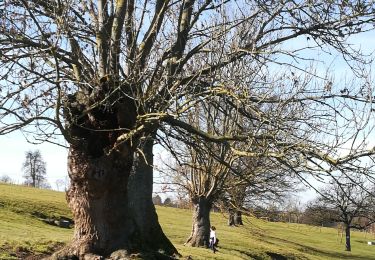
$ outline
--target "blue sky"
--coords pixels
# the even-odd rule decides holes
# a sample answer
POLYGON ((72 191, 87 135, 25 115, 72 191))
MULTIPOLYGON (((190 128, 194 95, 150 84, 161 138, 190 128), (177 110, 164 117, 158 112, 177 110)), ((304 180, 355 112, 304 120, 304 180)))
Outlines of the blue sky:
POLYGON ((21 183, 25 180, 22 177, 22 165, 24 161, 26 151, 39 149, 45 162, 47 163, 47 177, 53 189, 56 188, 56 180, 60 179, 64 180, 67 175, 67 149, 52 144, 46 143, 38 145, 34 145, 27 142, 20 132, 16 132, 5 136, 0 135, 0 176, 7 175, 16 183, 21 183))

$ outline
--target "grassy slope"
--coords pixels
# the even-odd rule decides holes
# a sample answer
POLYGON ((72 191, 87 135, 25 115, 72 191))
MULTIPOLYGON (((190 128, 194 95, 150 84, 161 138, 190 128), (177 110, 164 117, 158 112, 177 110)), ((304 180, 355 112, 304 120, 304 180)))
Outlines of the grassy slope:
POLYGON ((71 215, 65 201, 65 197, 63 193, 13 185, 0 184, 0 259, 12 259, 9 254, 10 252, 14 253, 19 251, 26 252, 30 251, 38 253, 48 252, 60 242, 66 242, 71 238, 72 230, 60 228, 46 224, 39 219, 36 215, 41 213, 48 217, 56 217, 63 216, 70 217, 71 215))
MULTIPOLYGON (((191 256, 195 259, 271 259, 271 256, 281 255, 289 259, 342 259, 375 260, 375 246, 368 246, 367 241, 375 238, 358 232, 353 232, 352 242, 353 252, 350 253, 343 251, 344 246, 336 229, 311 227, 303 225, 280 223, 272 223, 250 218, 246 219, 244 227, 228 227, 222 213, 212 213, 212 224, 217 227, 217 234, 220 240, 219 252, 215 254, 205 248, 192 248, 183 245, 190 232, 191 224, 191 211, 164 207, 158 207, 157 210, 161 224, 165 232, 183 256, 191 256)), ((67 243, 72 235, 72 230, 47 225, 35 217, 35 212, 42 213, 50 217, 55 216, 71 216, 66 204, 64 193, 9 185, 0 184, 0 259, 12 259, 12 253, 22 251, 32 251, 37 254, 49 252, 59 242, 67 243)))

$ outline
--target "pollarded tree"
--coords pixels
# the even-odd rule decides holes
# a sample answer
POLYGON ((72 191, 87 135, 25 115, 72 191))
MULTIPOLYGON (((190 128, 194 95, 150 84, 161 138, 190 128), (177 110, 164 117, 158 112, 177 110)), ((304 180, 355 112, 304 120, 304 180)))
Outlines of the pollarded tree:
MULTIPOLYGON (((178 141, 175 140, 173 154, 174 161, 166 166, 165 177, 171 184, 184 193, 188 194, 190 201, 193 206, 193 213, 191 234, 187 240, 186 244, 193 246, 209 246, 210 224, 210 212, 214 203, 220 196, 226 186, 230 170, 230 166, 233 162, 233 157, 231 152, 225 144, 217 144, 207 143, 197 138, 184 139, 184 136, 174 136, 178 141)), ((198 129, 205 129, 208 134, 219 133, 234 133, 229 129, 233 127, 228 120, 229 116, 222 115, 219 111, 209 106, 205 110, 200 107, 195 107, 194 112, 189 115, 188 124, 198 129), (218 120, 220 124, 214 125, 218 120)))
POLYGON ((27 181, 25 183, 34 187, 40 188, 46 180, 46 163, 43 159, 41 154, 39 150, 31 151, 32 150, 25 152, 25 160, 22 166, 22 169, 24 173, 24 177, 27 181))
MULTIPOLYGON (((198 151, 196 146, 193 148, 185 148, 187 153, 183 156, 181 151, 178 155, 179 164, 175 167, 168 167, 173 170, 172 175, 176 176, 170 184, 177 185, 179 189, 184 189, 188 196, 193 207, 192 228, 191 233, 185 244, 193 246, 209 246, 210 222, 210 212, 213 206, 225 188, 230 169, 225 165, 218 161, 213 157, 202 151, 198 151)), ((230 158, 226 158, 230 152, 227 151, 225 147, 219 147, 216 151, 224 160, 228 160, 227 163, 231 165, 230 158)))
MULTIPOLYGON (((262 197, 269 198, 273 194, 273 198, 289 191, 293 174, 285 167, 276 160, 272 160, 268 158, 257 158, 252 160, 248 158, 242 158, 232 151, 226 143, 210 143, 198 137, 192 138, 183 133, 172 133, 168 134, 175 139, 169 143, 164 140, 165 147, 174 147, 171 153, 174 160, 165 166, 165 178, 167 182, 183 193, 187 194, 193 206, 192 232, 186 243, 192 246, 208 246, 210 230, 210 212, 215 203, 224 201, 227 208, 235 216, 239 223, 242 222, 241 215, 246 199, 253 199, 262 197)), ((186 123, 199 131, 203 131, 210 135, 225 135, 236 136, 242 130, 246 128, 243 116, 230 103, 215 101, 208 99, 209 103, 203 106, 196 105, 186 117, 186 123)), ((262 149, 268 149, 261 144, 253 141, 252 150, 263 155, 262 149)), ((252 129, 260 130, 260 126, 256 122, 252 122, 252 129)), ((252 132, 248 127, 247 131, 252 132)), ((232 148, 236 147, 234 143, 232 148)))
MULTIPOLYGON (((236 149, 232 151, 240 155, 253 156, 265 155, 283 158, 286 151, 291 151, 336 165, 346 163, 358 154, 353 154, 340 160, 321 142, 313 147, 301 142, 297 146, 283 143, 283 136, 288 135, 285 120, 279 120, 276 112, 272 118, 264 117, 260 107, 277 101, 281 110, 285 96, 294 97, 294 102, 311 103, 318 100, 319 89, 313 88, 306 92, 294 92, 293 84, 299 84, 303 76, 285 81, 290 88, 274 85, 273 97, 261 90, 277 82, 263 76, 261 71, 241 69, 250 63, 268 63, 281 66, 285 71, 295 66, 290 59, 275 59, 286 57, 300 58, 298 49, 292 51, 287 44, 292 40, 304 36, 313 44, 306 46, 311 49, 336 50, 346 58, 361 61, 361 56, 349 47, 347 37, 368 29, 374 20, 374 3, 363 1, 282 1, 237 1, 151 0, 147 1, 129 0, 110 1, 106 0, 61 1, 55 0, 5 0, 0 2, 0 68, 1 87, 0 116, 1 120, 0 133, 4 134, 21 129, 32 134, 28 139, 33 142, 56 142, 56 134, 61 133, 69 145, 68 171, 72 183, 66 195, 75 220, 75 230, 72 244, 64 250, 64 254, 82 258, 89 254, 108 256, 115 250, 123 248, 129 251, 141 251, 154 246, 138 237, 141 232, 130 213, 128 183, 136 151, 152 156, 152 149, 137 146, 145 139, 164 138, 169 132, 168 127, 211 142, 222 143, 230 147, 235 139, 250 143, 255 140, 269 144, 261 153, 247 150, 242 153, 236 149), (239 136, 209 134, 186 124, 185 112, 198 103, 206 103, 206 98, 214 96, 231 104, 248 117, 264 123, 261 132, 243 133, 239 136), (229 86, 226 81, 236 78, 238 74, 228 73, 230 67, 242 73, 243 83, 229 86), (273 129, 273 138, 264 131, 273 129), (249 78, 254 85, 249 89, 249 78), (158 129, 164 130, 164 134, 158 134, 158 129)), ((337 93, 322 98, 352 98, 353 102, 368 101, 366 94, 354 99, 359 90, 349 95, 337 93)), ((314 124, 304 124, 306 128, 319 132, 320 128, 314 124)), ((368 154, 359 149, 354 150, 362 155, 368 154)), ((143 182, 150 177, 132 180, 143 182)), ((144 203, 152 198, 133 202, 144 203)), ((307 75, 303 69, 299 75, 307 75)), ((297 129, 293 134, 299 136, 297 129)))
POLYGON ((171 189, 176 191, 181 194, 185 194, 193 208, 192 224, 191 233, 185 244, 195 247, 202 246, 209 247, 209 237, 211 224, 210 217, 210 213, 214 204, 221 196, 227 186, 227 181, 230 174, 230 168, 225 164, 231 164, 230 152, 224 147, 216 146, 215 150, 212 146, 207 150, 202 143, 199 148, 197 144, 198 140, 193 140, 194 146, 185 145, 180 142, 174 144, 177 148, 174 149, 174 160, 168 163, 162 171, 164 179, 164 184, 168 184, 171 189), (216 155, 227 163, 224 164, 209 153, 216 151, 216 155))

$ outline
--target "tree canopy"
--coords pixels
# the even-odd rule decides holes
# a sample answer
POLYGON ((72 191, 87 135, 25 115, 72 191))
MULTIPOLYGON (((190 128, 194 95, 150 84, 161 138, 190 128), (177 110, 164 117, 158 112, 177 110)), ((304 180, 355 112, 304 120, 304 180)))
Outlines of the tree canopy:
MULTIPOLYGON (((356 101, 372 101, 371 89, 365 86, 361 89, 352 89, 349 96, 345 87, 326 92, 335 82, 316 71, 309 71, 305 65, 299 65, 292 60, 312 61, 314 56, 306 57, 306 49, 340 53, 347 61, 364 61, 364 57, 349 44, 348 37, 372 29, 374 4, 365 1, 301 2, 285 1, 114 1, 14 1, 8 0, 0 3, 4 14, 1 21, 2 113, 2 134, 33 124, 31 131, 39 135, 33 141, 52 140, 53 134, 61 132, 70 143, 78 142, 82 135, 88 135, 90 130, 113 131, 115 136, 98 146, 99 153, 108 152, 126 140, 135 139, 143 133, 167 124, 181 132, 194 134, 211 141, 219 142, 241 139, 259 140, 272 144, 273 148, 261 153, 281 157, 290 149, 288 144, 294 144, 292 148, 318 158, 337 164, 322 142, 311 149, 307 148, 308 137, 330 124, 335 129, 338 120, 346 120, 351 115, 341 115, 339 111, 349 105, 337 104, 326 100, 334 98, 352 97, 356 101), (209 134, 186 124, 186 112, 198 103, 213 102, 214 98, 233 104, 247 118, 260 123, 254 133, 240 133, 232 136, 209 134), (135 116, 119 119, 120 127, 109 119, 111 108, 135 116), (300 49, 288 47, 288 43, 295 39, 303 42, 300 49), (309 110, 301 111, 301 106, 309 106, 309 110), (293 127, 285 127, 291 122, 296 122, 293 127), (290 134, 291 140, 285 140, 285 136, 290 134), (274 111, 284 111, 282 116, 274 111)), ((346 140, 341 136, 337 141, 342 143, 346 140)), ((246 155, 257 155, 247 151, 246 155)))

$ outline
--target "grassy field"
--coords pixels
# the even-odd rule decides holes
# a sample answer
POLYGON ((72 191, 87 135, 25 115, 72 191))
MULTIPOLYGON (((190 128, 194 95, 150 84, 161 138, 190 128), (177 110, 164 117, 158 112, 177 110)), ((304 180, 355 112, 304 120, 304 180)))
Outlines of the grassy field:
MULTIPOLYGON (((365 233, 353 232, 352 243, 352 252, 345 252, 343 242, 336 229, 313 227, 299 224, 277 223, 268 222, 252 218, 246 218, 244 227, 227 227, 225 216, 219 213, 212 213, 212 224, 217 227, 217 235, 220 240, 219 252, 213 254, 210 250, 203 248, 193 248, 183 245, 190 232, 191 224, 191 211, 164 207, 157 207, 160 222, 166 234, 184 257, 190 256, 194 259, 299 259, 332 259, 375 260, 375 246, 368 246, 366 241, 375 240, 375 237, 365 233)), ((66 205, 64 193, 10 185, 0 184, 0 259, 23 259, 32 254, 42 256, 51 252, 69 241, 72 234, 72 230, 49 225, 41 221, 41 217, 47 218, 71 217, 66 205)))

